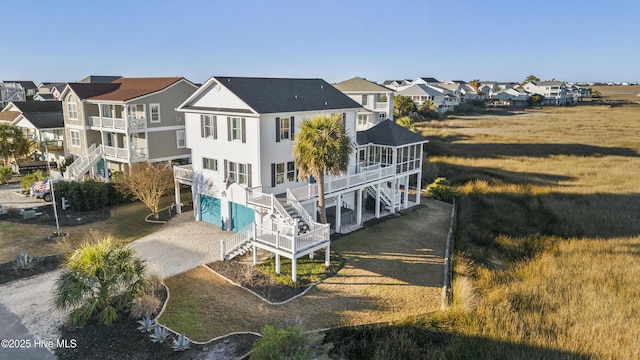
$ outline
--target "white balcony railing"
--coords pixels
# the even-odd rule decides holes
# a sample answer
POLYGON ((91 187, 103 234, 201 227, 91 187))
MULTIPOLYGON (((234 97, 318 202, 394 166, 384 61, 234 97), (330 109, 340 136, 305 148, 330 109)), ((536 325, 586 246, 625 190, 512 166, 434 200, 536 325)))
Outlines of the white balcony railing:
POLYGON ((132 162, 143 161, 148 160, 148 148, 135 148, 130 150, 127 148, 122 148, 110 146, 104 146, 104 152, 107 157, 114 159, 120 160, 124 160, 128 162, 132 162))
POLYGON ((192 164, 188 164, 190 165, 176 166, 173 167, 174 173, 174 177, 178 182, 190 184, 193 182, 194 173, 193 169, 192 164))
POLYGON ((115 118, 96 116, 89 116, 89 126, 110 129, 127 130, 125 129, 134 130, 142 130, 146 128, 146 121, 145 117, 124 119, 122 118, 115 118))
POLYGON ((389 104, 386 102, 376 102, 375 105, 374 109, 379 110, 386 110, 388 108, 389 104))

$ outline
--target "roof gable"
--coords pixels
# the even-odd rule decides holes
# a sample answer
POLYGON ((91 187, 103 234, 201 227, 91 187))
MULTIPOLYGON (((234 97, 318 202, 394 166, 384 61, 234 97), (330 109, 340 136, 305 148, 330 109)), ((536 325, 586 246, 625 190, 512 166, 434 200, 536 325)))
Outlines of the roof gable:
POLYGON ((354 77, 354 78, 340 82, 340 83, 333 84, 334 87, 343 92, 381 92, 385 93, 390 92, 390 89, 360 77, 354 77))
POLYGON ((216 82, 230 91, 258 114, 327 110, 362 108, 362 106, 322 79, 273 78, 225 77, 214 77, 216 82))
POLYGON ((182 77, 168 77, 166 78, 120 78, 108 84, 90 84, 93 85, 106 85, 117 86, 111 91, 95 95, 90 97, 90 100, 115 101, 126 101, 157 92, 165 89, 183 79, 182 77))

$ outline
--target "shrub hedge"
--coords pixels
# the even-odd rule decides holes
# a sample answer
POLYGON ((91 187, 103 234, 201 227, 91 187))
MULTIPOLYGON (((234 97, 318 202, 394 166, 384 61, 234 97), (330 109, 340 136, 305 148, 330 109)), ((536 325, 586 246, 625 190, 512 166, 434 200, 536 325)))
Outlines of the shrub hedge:
POLYGON ((56 197, 60 199, 64 197, 69 205, 73 210, 82 212, 96 210, 108 206, 126 203, 132 201, 132 197, 125 195, 118 191, 112 183, 108 183, 89 180, 90 181, 78 182, 74 181, 70 182, 65 181, 57 183, 55 186, 56 197))

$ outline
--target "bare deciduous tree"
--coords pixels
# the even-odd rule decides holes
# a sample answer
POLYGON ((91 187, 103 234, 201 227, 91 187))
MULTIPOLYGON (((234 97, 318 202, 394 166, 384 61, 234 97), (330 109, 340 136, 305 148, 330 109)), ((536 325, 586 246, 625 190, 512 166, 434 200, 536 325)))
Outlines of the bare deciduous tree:
POLYGON ((153 213, 155 218, 158 218, 158 210, 161 197, 169 193, 174 187, 173 171, 171 167, 164 163, 141 162, 132 164, 122 175, 116 177, 115 182, 117 189, 123 193, 133 195, 135 199, 142 201, 153 213))

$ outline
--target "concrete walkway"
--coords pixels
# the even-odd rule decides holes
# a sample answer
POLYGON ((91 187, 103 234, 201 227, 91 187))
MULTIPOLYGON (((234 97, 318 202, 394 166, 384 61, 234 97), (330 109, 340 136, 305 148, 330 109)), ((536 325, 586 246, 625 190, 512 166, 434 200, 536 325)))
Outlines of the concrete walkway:
MULTIPOLYGON (((22 339, 24 343, 31 342, 31 348, 15 349, 0 348, 0 359, 39 359, 56 358, 44 347, 34 347, 36 340, 56 341, 61 338, 57 328, 64 322, 64 314, 53 310, 53 290, 61 269, 48 273, 0 285, 0 339, 22 339)), ((222 232, 220 228, 208 223, 193 221, 193 213, 189 212, 175 217, 159 230, 136 241, 131 244, 138 256, 148 261, 150 266, 158 269, 163 277, 168 277, 194 268, 202 264, 219 259, 219 240, 233 234, 229 232, 222 232)))

